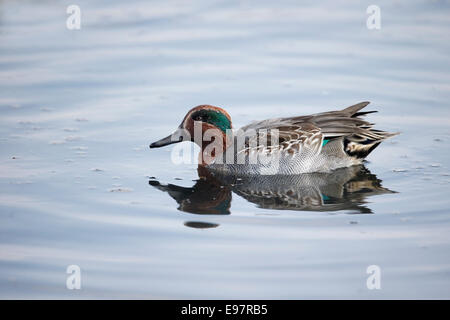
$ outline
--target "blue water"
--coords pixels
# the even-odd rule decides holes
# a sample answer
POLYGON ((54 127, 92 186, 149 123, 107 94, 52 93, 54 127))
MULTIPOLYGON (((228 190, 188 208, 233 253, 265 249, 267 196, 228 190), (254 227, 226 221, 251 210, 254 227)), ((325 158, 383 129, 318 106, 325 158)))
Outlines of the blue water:
POLYGON ((317 1, 192 1, 76 1, 81 9, 81 30, 66 29, 68 1, 1 1, 0 8, 0 298, 348 298, 450 298, 450 214, 449 210, 450 162, 450 7, 447 1, 377 1, 381 11, 381 30, 368 30, 366 9, 372 2, 317 1), (402 133, 380 145, 368 158, 365 167, 371 175, 350 181, 313 189, 318 197, 301 198, 315 208, 294 205, 288 208, 261 204, 231 190, 220 214, 194 214, 206 206, 202 191, 189 207, 155 185, 195 188, 198 178, 195 163, 178 165, 171 162, 172 146, 149 150, 148 144, 171 133, 191 107, 206 103, 223 107, 229 112, 237 128, 254 120, 334 110, 365 100, 373 102, 366 108, 380 111, 368 117, 379 129, 402 133), (77 264, 81 270, 81 290, 66 289, 66 267, 77 264), (381 289, 368 290, 366 283, 369 265, 378 265, 381 271, 381 289), (373 192, 374 181, 389 192, 373 192))

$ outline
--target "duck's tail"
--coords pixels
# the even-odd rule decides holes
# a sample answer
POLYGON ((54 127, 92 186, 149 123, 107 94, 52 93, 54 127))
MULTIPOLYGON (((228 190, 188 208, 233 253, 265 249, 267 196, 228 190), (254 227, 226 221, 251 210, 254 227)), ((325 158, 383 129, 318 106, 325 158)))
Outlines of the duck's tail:
MULTIPOLYGON (((358 129, 353 134, 349 135, 344 138, 344 151, 350 156, 362 159, 366 157, 383 141, 400 133, 398 132, 392 133, 371 128, 375 124, 364 121, 357 126, 358 129)), ((345 108, 341 112, 346 114, 349 118, 360 119, 360 117, 368 114, 378 112, 376 111, 369 111, 361 112, 360 110, 367 106, 370 102, 362 102, 355 105, 345 108)))

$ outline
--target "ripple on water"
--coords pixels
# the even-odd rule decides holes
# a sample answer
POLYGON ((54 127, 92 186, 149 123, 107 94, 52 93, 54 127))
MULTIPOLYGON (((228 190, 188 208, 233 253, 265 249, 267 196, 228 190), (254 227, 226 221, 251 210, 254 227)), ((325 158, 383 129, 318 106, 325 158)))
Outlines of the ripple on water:
POLYGON ((109 192, 118 193, 124 193, 131 192, 134 190, 130 188, 120 187, 114 187, 116 188, 112 188, 108 189, 109 192))

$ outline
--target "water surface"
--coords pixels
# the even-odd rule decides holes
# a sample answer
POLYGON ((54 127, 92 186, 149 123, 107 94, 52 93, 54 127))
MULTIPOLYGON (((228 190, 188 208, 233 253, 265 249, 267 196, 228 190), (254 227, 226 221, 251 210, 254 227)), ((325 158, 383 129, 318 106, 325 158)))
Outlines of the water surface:
POLYGON ((449 4, 444 1, 381 1, 381 30, 366 29, 366 9, 372 2, 259 1, 255 3, 243 1, 126 1, 76 1, 82 10, 81 30, 66 29, 68 1, 1 1, 0 8, 0 298, 431 298, 450 298, 450 214, 449 209, 450 85, 450 33, 449 4), (260 119, 328 111, 366 100, 373 102, 366 108, 380 111, 368 117, 382 130, 402 132, 377 148, 362 167, 334 175, 292 180, 293 190, 281 188, 281 196, 273 197, 235 181, 224 188, 198 179, 196 163, 179 165, 170 162, 172 147, 150 150, 148 144, 174 131, 189 108, 206 103, 223 107, 231 114, 235 128, 260 119), (82 269, 82 290, 66 289, 66 267, 75 264, 82 269), (381 270, 381 290, 368 290, 366 267, 377 264, 381 270))

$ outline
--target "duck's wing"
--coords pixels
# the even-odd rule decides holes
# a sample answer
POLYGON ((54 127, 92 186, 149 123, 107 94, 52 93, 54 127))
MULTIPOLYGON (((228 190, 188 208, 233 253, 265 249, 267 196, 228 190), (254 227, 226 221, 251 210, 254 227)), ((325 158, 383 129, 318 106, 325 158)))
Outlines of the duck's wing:
POLYGON ((309 116, 288 118, 295 123, 303 121, 309 121, 320 127, 322 132, 326 138, 347 136, 351 141, 356 141, 361 142, 367 140, 376 141, 380 141, 399 133, 391 133, 378 130, 372 128, 374 124, 361 119, 360 117, 378 111, 369 111, 361 112, 360 110, 367 106, 371 102, 362 102, 341 110, 315 114, 309 116))
MULTIPOLYGON (((240 129, 243 133, 248 132, 250 137, 249 142, 253 142, 253 148, 249 145, 246 146, 246 151, 255 149, 255 139, 260 138, 270 140, 278 130, 278 147, 272 144, 272 150, 276 148, 290 152, 298 152, 304 147, 319 153, 325 143, 332 139, 345 137, 346 145, 350 153, 354 149, 362 148, 367 152, 364 148, 371 148, 379 144, 383 140, 397 134, 378 130, 371 128, 374 124, 361 119, 360 117, 377 111, 360 112, 370 102, 362 102, 341 110, 321 113, 306 116, 272 119, 252 123, 240 129), (251 132, 256 132, 252 137, 251 132), (269 133, 264 134, 265 130, 269 133)), ((257 143, 256 146, 260 147, 261 143, 257 143)))
POLYGON ((324 136, 323 135, 320 128, 311 122, 307 121, 291 121, 289 117, 262 121, 248 125, 240 129, 237 135, 243 142, 243 147, 238 151, 247 154, 255 151, 267 153, 278 152, 286 152, 294 154, 306 149, 315 154, 321 151, 324 136))

